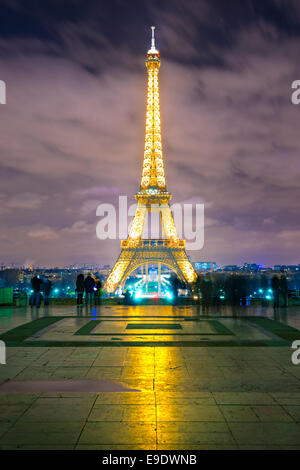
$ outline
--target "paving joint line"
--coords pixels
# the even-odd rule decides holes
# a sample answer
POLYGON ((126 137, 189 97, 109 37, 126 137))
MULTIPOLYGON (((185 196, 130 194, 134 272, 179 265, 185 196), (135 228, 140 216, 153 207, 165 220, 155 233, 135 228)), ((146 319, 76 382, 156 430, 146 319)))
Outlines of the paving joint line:
POLYGON ((99 395, 96 392, 96 396, 91 407, 86 419, 84 423, 77 439, 74 446, 74 449, 76 449, 77 445, 78 445, 84 429, 88 422, 88 419, 90 416, 94 407, 99 395))

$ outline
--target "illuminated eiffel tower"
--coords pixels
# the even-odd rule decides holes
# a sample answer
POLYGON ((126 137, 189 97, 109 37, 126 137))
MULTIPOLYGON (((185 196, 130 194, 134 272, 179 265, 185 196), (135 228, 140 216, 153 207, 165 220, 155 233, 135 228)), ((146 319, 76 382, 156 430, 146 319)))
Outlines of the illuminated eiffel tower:
POLYGON ((179 240, 170 207, 171 194, 166 190, 166 185, 162 147, 160 116, 159 85, 160 54, 155 45, 154 26, 152 28, 151 48, 147 51, 146 64, 148 75, 145 140, 143 166, 140 190, 135 196, 137 203, 137 207, 127 240, 121 240, 121 252, 103 288, 109 293, 113 293, 119 285, 123 285, 130 273, 140 266, 146 265, 146 275, 148 275, 148 264, 153 263, 158 264, 158 275, 160 280, 161 265, 165 265, 175 272, 180 279, 187 283, 192 283, 197 278, 193 267, 186 254, 185 247, 185 240, 179 240), (159 212, 163 235, 160 239, 143 239, 145 224, 148 212, 159 212))

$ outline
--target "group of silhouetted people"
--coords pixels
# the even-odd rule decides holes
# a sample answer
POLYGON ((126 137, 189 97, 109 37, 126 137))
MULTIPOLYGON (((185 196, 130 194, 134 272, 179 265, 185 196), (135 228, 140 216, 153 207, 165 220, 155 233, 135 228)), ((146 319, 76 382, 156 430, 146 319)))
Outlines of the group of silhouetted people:
POLYGON ((280 275, 274 274, 270 281, 266 276, 261 275, 255 279, 248 275, 241 275, 237 273, 233 273, 229 275, 224 276, 216 274, 214 275, 207 274, 198 276, 194 286, 194 290, 204 310, 208 310, 210 306, 223 304, 220 299, 226 300, 227 305, 238 306, 243 306, 247 305, 249 293, 257 288, 261 294, 260 299, 263 306, 269 305, 267 301, 271 296, 265 297, 268 287, 272 287, 273 303, 274 308, 283 307, 287 307, 288 303, 288 284, 286 275, 283 271, 280 275))
POLYGON ((78 274, 76 281, 77 305, 78 306, 83 306, 83 298, 85 293, 85 301, 86 305, 100 305, 101 301, 102 289, 102 284, 100 278, 93 276, 89 272, 85 279, 83 274, 78 274))
MULTIPOLYGON (((76 280, 77 306, 82 306, 83 304, 84 294, 85 296, 85 301, 86 305, 101 305, 102 285, 100 278, 99 278, 88 273, 88 274, 85 278, 83 274, 78 275, 76 280)), ((52 286, 52 282, 46 277, 42 278, 38 275, 35 275, 31 280, 32 292, 30 296, 29 303, 31 307, 40 307, 42 300, 44 300, 44 305, 48 307, 52 286)))
POLYGON ((274 275, 271 280, 271 284, 273 293, 273 304, 274 308, 283 307, 287 307, 288 301, 288 286, 286 276, 282 273, 281 276, 274 275))
POLYGON ((31 283, 33 292, 31 294, 29 302, 31 307, 37 306, 35 307, 39 308, 40 307, 42 298, 44 301, 44 305, 47 306, 49 305, 49 300, 52 287, 52 285, 51 281, 47 278, 43 278, 43 280, 38 274, 31 279, 31 283))

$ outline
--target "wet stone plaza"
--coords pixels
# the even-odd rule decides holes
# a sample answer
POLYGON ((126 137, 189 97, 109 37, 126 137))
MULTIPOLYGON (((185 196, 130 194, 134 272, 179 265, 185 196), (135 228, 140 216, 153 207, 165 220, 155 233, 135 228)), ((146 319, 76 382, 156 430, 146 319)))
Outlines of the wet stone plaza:
POLYGON ((0 308, 0 338, 6 344, 6 365, 0 365, 0 449, 189 449, 300 449, 300 365, 293 365, 291 343, 300 338, 300 306, 283 309, 241 307, 233 309, 229 307, 215 308, 205 312, 199 307, 145 306, 102 306, 95 307, 57 306, 35 308, 0 308))

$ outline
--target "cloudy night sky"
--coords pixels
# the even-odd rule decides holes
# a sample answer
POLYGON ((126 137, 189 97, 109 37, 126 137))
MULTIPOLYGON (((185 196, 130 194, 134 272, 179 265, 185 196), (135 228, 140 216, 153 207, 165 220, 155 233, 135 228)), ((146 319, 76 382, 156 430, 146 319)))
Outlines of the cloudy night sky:
POLYGON ((0 262, 46 266, 88 263, 97 265, 112 264, 120 251, 120 240, 99 240, 96 236, 96 207, 103 202, 117 204, 119 195, 128 195, 132 204, 140 182, 143 152, 146 87, 145 55, 150 43, 150 25, 156 25, 157 45, 161 53, 160 86, 163 145, 168 189, 173 195, 173 202, 196 202, 205 204, 205 244, 202 250, 189 252, 193 261, 210 260, 222 265, 255 262, 265 265, 300 263, 300 137, 299 133, 300 107, 291 103, 292 82, 300 78, 300 2, 296 0, 163 0, 100 0, 36 1, 0 0, 0 77, 7 85, 7 105, 0 105, 0 262))

